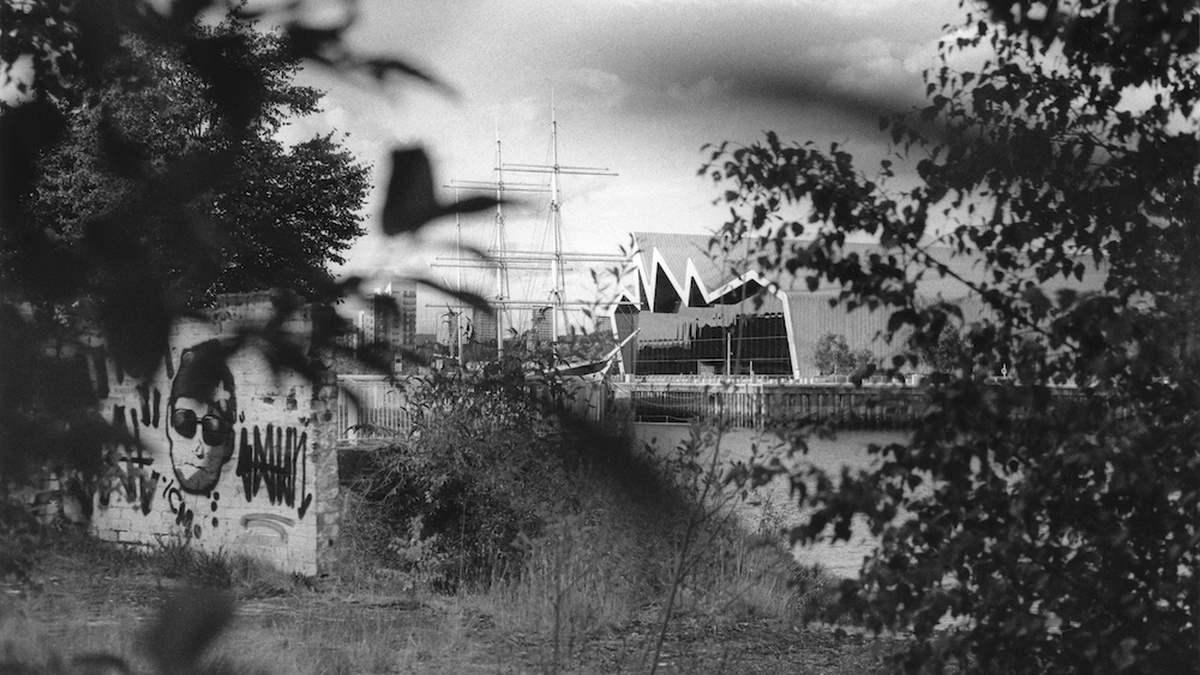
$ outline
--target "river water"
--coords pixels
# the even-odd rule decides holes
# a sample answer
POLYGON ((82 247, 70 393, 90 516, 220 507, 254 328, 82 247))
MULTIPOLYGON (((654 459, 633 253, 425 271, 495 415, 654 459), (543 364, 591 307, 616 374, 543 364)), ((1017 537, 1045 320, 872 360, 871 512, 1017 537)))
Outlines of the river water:
MULTIPOLYGON (((832 440, 809 438, 809 452, 804 459, 831 474, 839 475, 842 467, 863 468, 870 466, 871 459, 866 450, 869 444, 883 444, 906 441, 906 433, 894 431, 842 431, 832 440)), ((742 523, 752 530, 774 531, 799 523, 804 515, 790 497, 786 479, 778 478, 774 482, 757 489, 751 498, 737 504, 735 510, 742 523)), ((797 560, 804 564, 816 564, 839 576, 847 577, 856 575, 864 557, 871 552, 875 541, 860 523, 854 528, 850 542, 820 543, 795 548, 793 552, 797 560)), ((748 428, 735 428, 721 436, 718 462, 722 464, 748 460, 756 453, 760 458, 778 455, 787 466, 784 443, 770 433, 748 428)), ((687 441, 692 435, 688 424, 658 423, 636 423, 637 438, 658 453, 671 452, 687 441)))

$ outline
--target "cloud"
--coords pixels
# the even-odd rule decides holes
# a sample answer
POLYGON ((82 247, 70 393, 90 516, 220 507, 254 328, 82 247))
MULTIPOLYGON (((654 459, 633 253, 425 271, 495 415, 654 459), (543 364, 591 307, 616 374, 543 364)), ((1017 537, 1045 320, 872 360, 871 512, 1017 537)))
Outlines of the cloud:
POLYGON ((672 100, 685 103, 694 103, 708 101, 726 94, 732 89, 732 82, 728 80, 720 80, 710 75, 688 85, 677 82, 671 83, 667 89, 667 97, 672 100))
POLYGON ((612 110, 622 106, 629 93, 629 88, 617 74, 594 68, 583 67, 567 71, 555 88, 556 100, 563 106, 573 106, 597 110, 612 110))
POLYGON ((925 45, 913 45, 874 37, 838 45, 825 45, 807 50, 804 58, 815 67, 827 73, 827 83, 833 90, 853 95, 865 95, 902 101, 918 101, 921 94, 921 70, 931 63, 925 45))
POLYGON ((846 19, 863 19, 887 14, 897 11, 925 9, 930 3, 923 0, 839 0, 833 3, 826 0, 791 0, 791 5, 802 10, 817 11, 846 19))

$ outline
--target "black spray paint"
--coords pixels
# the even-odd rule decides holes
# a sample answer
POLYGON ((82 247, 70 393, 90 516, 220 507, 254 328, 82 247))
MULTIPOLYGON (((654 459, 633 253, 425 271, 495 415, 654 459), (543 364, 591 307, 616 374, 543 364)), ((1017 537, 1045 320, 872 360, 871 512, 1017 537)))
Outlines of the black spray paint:
POLYGON ((242 478, 244 493, 249 503, 265 487, 269 503, 273 505, 283 504, 297 508, 299 518, 303 518, 312 500, 312 495, 307 492, 307 434, 291 427, 285 428, 268 424, 264 430, 257 426, 253 428, 252 436, 245 427, 241 429, 238 461, 236 474, 242 478))

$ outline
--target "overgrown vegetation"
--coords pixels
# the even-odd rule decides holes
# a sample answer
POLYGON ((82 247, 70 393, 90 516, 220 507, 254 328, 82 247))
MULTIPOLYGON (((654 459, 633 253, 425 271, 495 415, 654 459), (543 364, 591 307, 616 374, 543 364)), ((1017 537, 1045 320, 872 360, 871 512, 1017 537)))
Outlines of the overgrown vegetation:
POLYGON ((150 573, 161 579, 173 580, 185 585, 230 591, 239 599, 246 600, 284 595, 304 585, 304 580, 297 576, 279 571, 270 565, 247 556, 199 550, 182 541, 167 540, 156 546, 131 546, 102 541, 88 534, 84 526, 55 520, 46 522, 32 516, 24 505, 4 502, 4 520, 0 524, 0 580, 10 584, 37 586, 39 568, 53 566, 47 561, 57 558, 69 557, 114 575, 150 573))
POLYGON ((664 597, 674 587, 687 587, 688 607, 732 601, 717 597, 730 586, 715 581, 724 573, 728 582, 757 564, 782 597, 792 566, 779 538, 752 538, 732 516, 733 506, 747 495, 739 485, 724 482, 728 458, 720 452, 718 432, 698 425, 691 439, 677 448, 640 449, 618 429, 573 426, 570 420, 547 416, 538 392, 519 373, 471 375, 458 372, 431 376, 412 391, 412 403, 420 412, 408 437, 376 449, 351 453, 343 464, 354 476, 342 476, 354 494, 356 514, 350 518, 351 538, 361 554, 440 589, 467 589, 547 598, 546 588, 557 588, 580 598, 591 598, 594 625, 626 619, 635 608, 664 597))
POLYGON ((410 409, 415 412, 411 434, 381 448, 362 453, 348 485, 363 498, 359 516, 373 522, 386 523, 386 527, 368 537, 369 553, 406 572, 418 573, 444 589, 454 589, 465 583, 474 585, 516 574, 531 538, 540 536, 551 512, 575 499, 566 476, 571 459, 557 439, 555 424, 545 418, 520 377, 472 376, 464 371, 430 374, 410 389, 410 409))
MULTIPOLYGON (((313 584, 339 597, 372 598, 413 611, 432 605, 454 607, 444 618, 455 631, 477 633, 481 624, 503 626, 504 634, 530 641, 533 659, 544 672, 603 672, 604 662, 632 672, 653 672, 667 659, 677 632, 691 626, 734 632, 748 622, 775 621, 789 627, 816 603, 825 603, 830 581, 818 572, 797 568, 777 531, 750 534, 733 518, 732 509, 745 495, 738 485, 725 483, 720 429, 695 425, 689 440, 674 448, 638 449, 616 427, 611 434, 593 426, 589 435, 544 415, 521 377, 459 373, 431 378, 413 395, 423 412, 408 439, 345 457, 344 467, 352 470, 339 545, 341 560, 328 578, 303 582, 243 559, 196 552, 184 545, 134 551, 86 538, 77 530, 46 529, 31 523, 14 535, 37 541, 33 556, 59 556, 55 551, 87 548, 83 559, 115 589, 143 570, 191 585, 227 590, 236 598, 254 601, 287 594, 289 606, 305 606, 313 584), (597 654, 595 644, 625 630, 639 637, 627 645, 597 654)), ((380 637, 390 647, 362 648, 383 664, 403 657, 403 647, 380 637)), ((122 649, 112 653, 137 665, 140 652, 122 649)), ((871 664, 878 657, 873 647, 854 657, 871 664)), ((196 610, 185 603, 172 611, 196 610)))
POLYGON ((939 349, 947 326, 962 326, 966 349, 952 351, 910 442, 871 447, 879 468, 835 476, 763 466, 764 474, 787 475, 812 517, 793 537, 806 542, 832 528, 835 538, 849 537, 851 519, 864 517, 881 542, 856 579, 843 584, 841 608, 876 630, 912 631, 910 641, 891 663, 896 672, 939 672, 950 666, 995 673, 1194 672, 1200 650, 1200 518, 1200 441, 1200 279, 1196 262, 1200 246, 1200 10, 1194 2, 984 0, 940 43, 936 60, 925 73, 929 103, 918 114, 881 119, 895 150, 870 176, 859 170, 846 147, 785 142, 773 133, 750 147, 719 146, 702 172, 722 184, 732 215, 720 236, 760 244, 756 259, 766 268, 799 272, 814 289, 821 280, 840 284, 839 305, 888 312, 888 334, 905 352, 879 368, 896 375, 939 349), (930 304, 917 295, 921 279, 953 278, 982 309, 970 315, 951 297, 930 304), (963 278, 942 258, 946 250, 978 262, 978 278, 963 278), (842 248, 848 238, 877 237, 882 250, 865 257, 842 248), (916 185, 896 180, 902 164, 916 173, 916 185), (1069 288, 1084 277, 1096 280, 1089 294, 1069 288), (1073 403, 1061 404, 1062 386, 1072 387, 1073 403), (1052 294, 1043 287, 1056 280, 1067 288, 1052 294))

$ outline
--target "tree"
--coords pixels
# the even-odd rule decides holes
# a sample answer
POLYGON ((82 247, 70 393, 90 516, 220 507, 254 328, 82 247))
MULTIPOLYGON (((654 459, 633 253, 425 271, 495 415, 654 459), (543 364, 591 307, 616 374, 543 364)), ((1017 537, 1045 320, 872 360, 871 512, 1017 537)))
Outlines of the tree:
POLYGON ((879 467, 830 480, 811 467, 788 476, 812 520, 792 533, 796 540, 849 537, 851 520, 860 513, 881 542, 856 579, 843 584, 840 609, 861 615, 871 628, 911 630, 911 640, 890 662, 897 670, 938 672, 951 662, 973 672, 1177 672, 1193 670, 1200 645, 1199 520, 1200 418, 1200 266, 1200 143, 1195 105, 1200 89, 1196 3, 1085 0, 1073 3, 992 0, 968 11, 965 23, 945 39, 926 78, 930 103, 917 114, 881 119, 896 148, 872 179, 857 170, 846 148, 783 143, 774 133, 752 147, 719 146, 701 171, 723 184, 734 213, 723 234, 757 243, 764 263, 842 284, 839 302, 848 308, 881 307, 890 312, 888 335, 905 349, 887 368, 896 374, 936 345, 946 326, 962 322, 970 353, 960 368, 929 389, 929 409, 906 444, 869 447, 879 467), (955 274, 929 245, 935 235, 961 255, 977 257, 986 270, 982 280, 963 279, 985 310, 965 317, 959 305, 917 301, 916 281, 955 274), (1093 294, 1043 292, 1043 281, 1103 274, 1103 289, 1093 294), (884 252, 862 257, 841 248, 849 234, 877 236, 884 252), (892 187, 898 161, 915 168, 916 187, 892 187), (993 382, 987 376, 1006 363, 1017 377, 993 382), (956 67, 982 51, 986 60, 971 71, 956 67), (1076 387, 1069 397, 1054 394, 1064 383, 1076 387))
POLYGON ((38 225, 55 234, 58 246, 79 248, 86 223, 113 216, 117 209, 139 236, 166 235, 153 243, 165 268, 159 271, 184 306, 201 306, 216 294, 288 287, 309 298, 329 298, 334 281, 327 265, 343 261, 341 254, 362 231, 360 211, 368 190, 369 172, 328 136, 319 136, 287 149, 274 138, 284 122, 319 110, 319 93, 291 83, 299 62, 279 37, 231 17, 217 27, 199 31, 220 44, 240 64, 262 74, 264 107, 248 129, 236 129, 214 118, 214 106, 201 78, 183 63, 176 49, 131 37, 125 40, 121 54, 108 63, 101 85, 84 87, 84 104, 70 108, 65 138, 40 161, 40 176, 26 210, 38 225), (229 170, 205 191, 167 202, 139 188, 139 177, 148 165, 171 171, 204 156, 228 154, 229 170), (169 220, 178 217, 181 207, 212 226, 207 237, 194 236, 178 242, 169 220), (100 144, 116 142, 127 149, 134 174, 110 171, 100 144), (199 247, 211 255, 188 255, 191 247, 199 247))
POLYGON ((935 342, 921 349, 919 355, 921 363, 938 373, 945 373, 953 371, 970 358, 963 335, 953 323, 946 323, 935 342))
MULTIPOLYGON (((319 382, 322 366, 311 357, 345 331, 346 322, 333 311, 331 300, 342 294, 362 296, 359 278, 331 284, 324 267, 357 230, 356 206, 365 172, 328 138, 318 138, 285 152, 271 138, 285 116, 314 109, 317 92, 289 84, 299 60, 378 83, 397 73, 437 85, 435 79, 395 58, 363 56, 347 49, 342 39, 357 15, 347 11, 338 22, 306 0, 255 10, 235 4, 222 28, 205 29, 200 20, 229 7, 223 2, 160 3, 147 0, 44 1, 0 3, 0 58, 7 88, 26 97, 0 109, 0 438, 0 469, 6 485, 28 468, 69 465, 93 475, 103 467, 105 441, 129 442, 98 418, 84 360, 101 336, 106 354, 129 377, 149 379, 162 364, 171 327, 178 317, 200 313, 208 293, 275 283, 281 277, 313 297, 313 335, 291 335, 283 321, 299 300, 285 292, 276 295, 276 316, 239 328, 221 346, 230 352, 257 346, 272 368, 288 368, 319 382), (243 24, 269 13, 283 39, 263 34, 243 24), (282 259, 293 262, 273 278, 255 267, 277 265, 282 259), (329 229, 295 234, 294 227, 323 220, 329 229), (260 193, 248 191, 238 180, 250 181, 260 193), (63 198, 40 198, 52 188, 63 198), (328 190, 331 204, 316 199, 328 190), (241 233, 242 222, 257 226, 241 233)), ((417 231, 438 217, 495 207, 495 200, 476 198, 449 206, 436 203, 429 159, 421 148, 396 149, 385 168, 384 234, 417 231)), ((486 309, 481 297, 450 291, 461 301, 486 309)))
POLYGON ((873 356, 870 351, 864 348, 856 352, 851 351, 844 335, 833 333, 827 333, 819 339, 814 349, 813 360, 821 375, 834 375, 852 373, 865 366, 873 360, 873 356))

